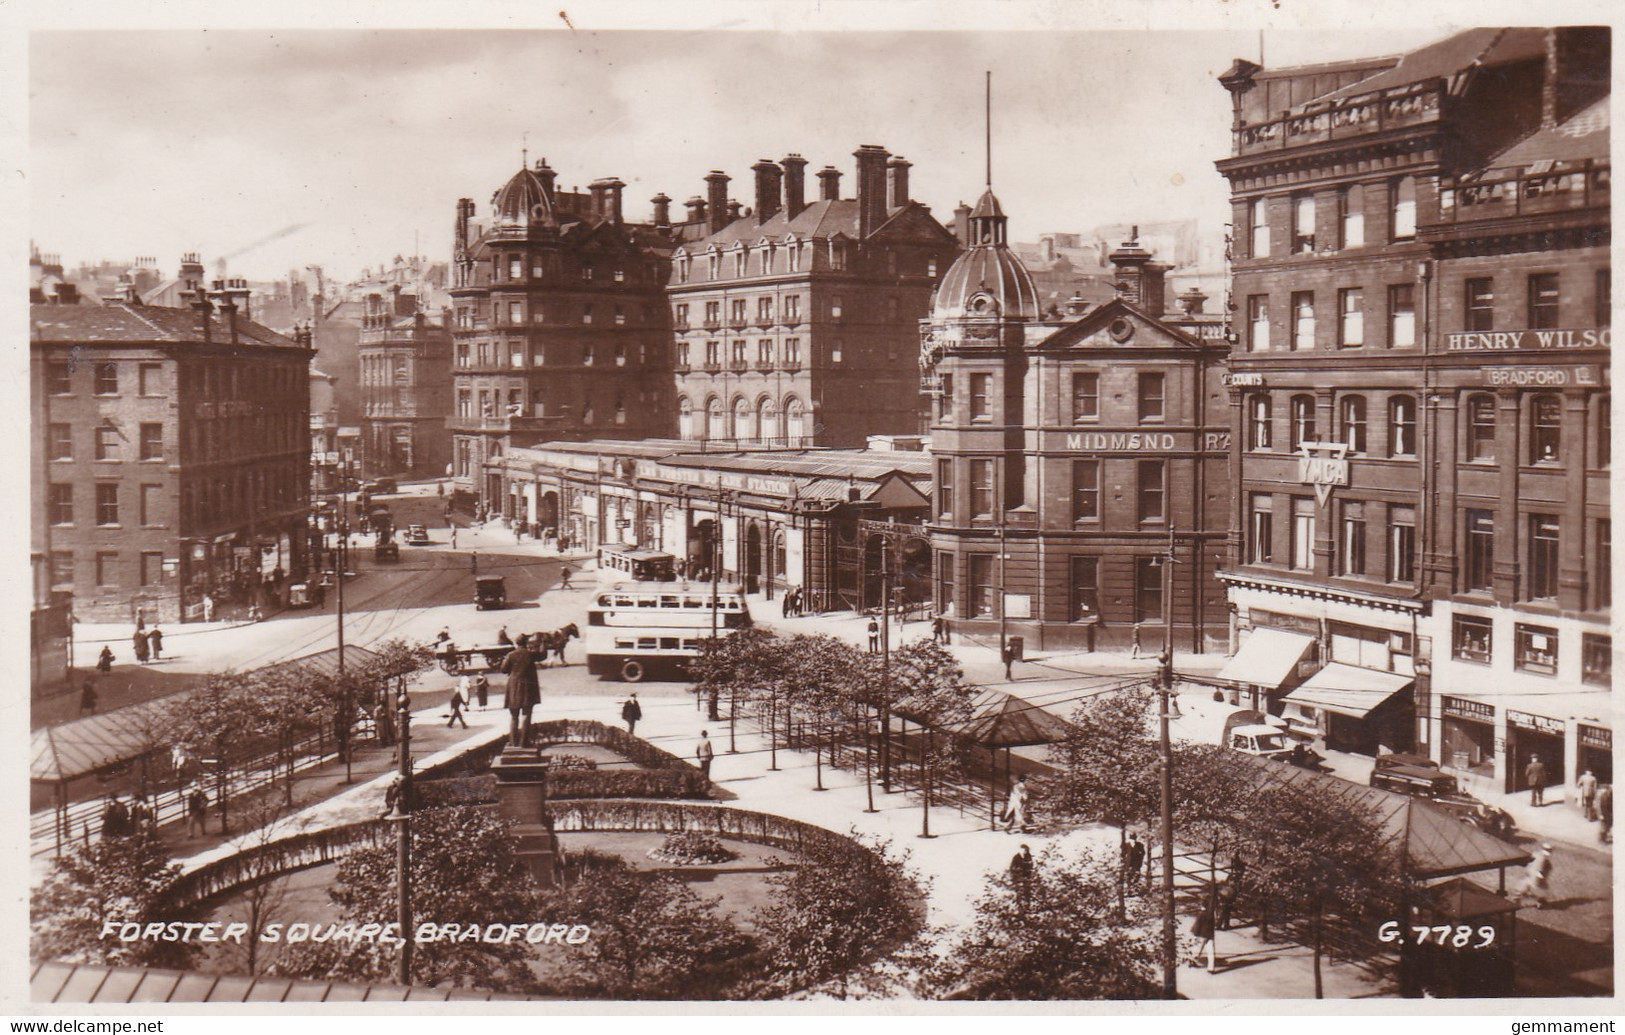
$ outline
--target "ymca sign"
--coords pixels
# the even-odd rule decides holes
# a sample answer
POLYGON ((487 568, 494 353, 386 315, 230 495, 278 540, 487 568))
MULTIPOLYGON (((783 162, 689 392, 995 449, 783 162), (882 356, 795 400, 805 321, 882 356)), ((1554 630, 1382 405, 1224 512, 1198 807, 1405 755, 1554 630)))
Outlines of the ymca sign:
POLYGON ((1318 503, 1323 507, 1328 503, 1333 486, 1345 486, 1349 484, 1349 462, 1346 456, 1348 445, 1341 442, 1315 442, 1305 441, 1299 444, 1302 451, 1298 459, 1298 477, 1300 482, 1314 486, 1318 503))

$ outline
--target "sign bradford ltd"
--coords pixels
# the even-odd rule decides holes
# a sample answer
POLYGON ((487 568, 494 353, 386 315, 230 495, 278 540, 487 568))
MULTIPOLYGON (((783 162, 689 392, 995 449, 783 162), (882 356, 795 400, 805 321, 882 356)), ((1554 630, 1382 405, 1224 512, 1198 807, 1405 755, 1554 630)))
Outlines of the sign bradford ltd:
POLYGON ((1328 503, 1333 486, 1349 485, 1349 462, 1346 455, 1348 447, 1344 442, 1317 442, 1305 441, 1299 444, 1302 451, 1298 458, 1298 477, 1300 482, 1314 486, 1318 504, 1323 507, 1328 503))

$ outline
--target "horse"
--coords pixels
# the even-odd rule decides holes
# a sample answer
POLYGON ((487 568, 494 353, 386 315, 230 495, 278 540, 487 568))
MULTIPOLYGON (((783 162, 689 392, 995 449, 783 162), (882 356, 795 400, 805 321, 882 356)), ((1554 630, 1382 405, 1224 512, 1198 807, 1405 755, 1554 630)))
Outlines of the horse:
POLYGON ((564 653, 568 639, 581 637, 577 624, 571 623, 561 628, 550 632, 531 633, 532 648, 537 651, 540 660, 547 660, 550 652, 557 657, 561 664, 567 664, 564 653))

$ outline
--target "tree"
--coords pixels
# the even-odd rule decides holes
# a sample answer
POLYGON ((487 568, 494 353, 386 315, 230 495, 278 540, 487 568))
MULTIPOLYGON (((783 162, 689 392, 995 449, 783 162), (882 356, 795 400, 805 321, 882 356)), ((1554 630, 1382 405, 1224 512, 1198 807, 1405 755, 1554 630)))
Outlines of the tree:
POLYGON ((176 741, 193 754, 214 758, 216 768, 216 797, 223 835, 229 833, 229 774, 233 763, 252 759, 254 750, 276 732, 263 706, 264 680, 253 675, 227 672, 212 675, 204 685, 192 693, 178 697, 169 712, 176 741))
MULTIPOLYGON (((516 855, 516 842, 504 821, 488 809, 458 806, 414 811, 411 879, 415 922, 481 927, 552 915, 544 906, 541 890, 516 855)), ((412 982, 429 986, 448 985, 507 991, 534 991, 537 982, 528 965, 536 951, 522 940, 503 942, 437 940, 414 944, 412 982)), ((389 924, 397 918, 396 846, 391 839, 352 851, 340 864, 329 896, 340 908, 345 922, 389 924)), ((278 973, 312 977, 332 977, 371 981, 396 980, 400 945, 355 941, 329 942, 291 946, 274 965, 278 973)))
POLYGON ((1400 907, 1406 899, 1400 852, 1371 807, 1365 807, 1318 780, 1270 781, 1252 813, 1264 853, 1251 871, 1260 896, 1308 922, 1314 958, 1315 996, 1323 999, 1322 957, 1326 954, 1361 953, 1360 949, 1324 939, 1329 914, 1352 920, 1368 915, 1405 916, 1400 907))
POLYGON ((907 856, 894 856, 883 842, 862 853, 836 852, 822 845, 807 846, 792 869, 765 878, 773 888, 772 904, 753 918, 764 942, 767 978, 761 992, 776 995, 830 981, 837 997, 845 1000, 854 988, 871 995, 886 992, 898 978, 883 966, 890 952, 909 942, 912 952, 923 952, 922 922, 924 892, 921 878, 907 867, 907 856))
POLYGON ((277 825, 285 810, 269 801, 257 801, 246 808, 248 826, 255 832, 243 839, 248 862, 241 871, 245 879, 235 897, 243 909, 242 921, 249 929, 240 942, 222 943, 223 950, 240 959, 247 974, 258 975, 274 950, 267 952, 267 943, 261 938, 268 926, 281 920, 288 894, 287 882, 279 879, 279 860, 274 853, 254 850, 265 848, 287 833, 277 825))
MULTIPOLYGON (((1139 686, 1094 697, 1081 704, 1069 719, 1075 730, 1065 741, 1053 746, 1050 752, 1061 768, 1052 790, 1053 807, 1059 813, 1084 821, 1099 821, 1119 828, 1120 852, 1130 824, 1156 814, 1160 806, 1159 747, 1151 735, 1152 708, 1157 696, 1145 687, 1139 686)), ((1126 909, 1126 895, 1121 867, 1118 883, 1119 914, 1126 909)))
POLYGON ((962 669, 945 647, 922 638, 907 644, 892 653, 887 697, 882 713, 883 738, 888 738, 892 712, 909 717, 922 727, 919 756, 922 791, 922 834, 929 835, 929 814, 935 785, 962 775, 974 746, 956 731, 970 720, 976 688, 964 682, 962 669))
POLYGON ((548 914, 591 927, 591 938, 570 950, 568 965, 576 981, 567 990, 571 996, 597 996, 616 999, 697 999, 730 998, 755 944, 719 908, 720 899, 703 899, 679 881, 665 874, 637 871, 618 858, 602 859, 571 886, 549 894, 548 914))
POLYGON ((31 953, 36 957, 78 963, 185 968, 191 964, 199 948, 195 942, 148 939, 125 940, 103 934, 107 924, 188 922, 200 917, 171 907, 167 894, 182 870, 179 865, 170 863, 163 843, 146 827, 126 837, 103 837, 96 842, 76 846, 54 861, 52 871, 32 899, 31 953))
POLYGON ((1157 971, 1161 949, 1148 901, 1140 899, 1121 921, 1115 920, 1116 865, 1087 851, 1074 859, 1065 859, 1052 847, 1036 858, 1030 878, 1003 873, 990 874, 988 889, 977 902, 975 920, 924 979, 925 990, 934 997, 960 1000, 1109 999, 1156 998, 1161 991, 1157 971))

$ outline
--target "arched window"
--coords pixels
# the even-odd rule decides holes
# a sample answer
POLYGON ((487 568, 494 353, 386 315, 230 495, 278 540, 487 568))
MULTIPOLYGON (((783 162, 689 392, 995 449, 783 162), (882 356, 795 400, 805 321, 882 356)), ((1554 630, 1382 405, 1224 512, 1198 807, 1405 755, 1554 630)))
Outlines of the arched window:
POLYGON ((678 401, 679 423, 679 432, 680 438, 691 439, 695 437, 695 430, 693 426, 693 408, 691 400, 686 396, 681 396, 678 401))
POLYGON ((1534 396, 1531 405, 1530 463, 1556 463, 1560 461, 1562 445, 1562 418, 1560 397, 1552 394, 1534 396))
POLYGON ((1363 396, 1345 396, 1339 403, 1340 438, 1350 453, 1361 454, 1366 453, 1367 416, 1366 401, 1363 396))
POLYGON ((707 420, 706 439, 723 439, 727 437, 726 428, 726 417, 721 400, 713 396, 707 403, 707 420))
POLYGON ((765 440, 771 440, 778 437, 779 433, 778 420, 778 409, 771 398, 763 398, 759 404, 759 436, 765 440))
POLYGON ((1414 456, 1417 451, 1417 422, 1416 401, 1412 396, 1403 395, 1393 397, 1389 403, 1389 456, 1402 457, 1414 456))
POLYGON ((1248 448, 1254 450, 1267 450, 1272 448, 1272 405, 1270 396, 1259 392, 1248 399, 1248 448))
POLYGON ((784 411, 786 428, 785 435, 791 445, 797 444, 806 435, 803 405, 799 400, 793 396, 785 400, 784 411))
POLYGON ((753 438, 752 423, 752 408, 749 402, 743 397, 737 397, 733 405, 734 421, 734 437, 741 440, 753 438))
POLYGON ((1308 395, 1294 395, 1290 401, 1290 417, 1291 433, 1290 448, 1294 451, 1299 450, 1305 442, 1317 441, 1315 414, 1315 399, 1308 395))
POLYGON ((1467 400, 1466 412, 1467 424, 1467 458, 1471 461, 1491 461, 1495 460, 1496 420, 1496 400, 1494 396, 1478 393, 1467 400))

